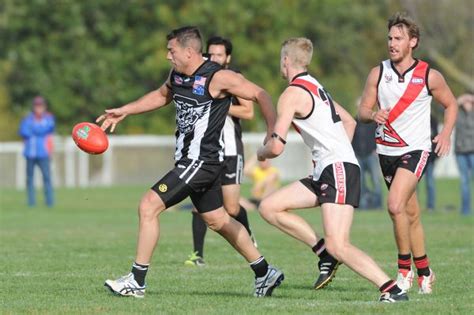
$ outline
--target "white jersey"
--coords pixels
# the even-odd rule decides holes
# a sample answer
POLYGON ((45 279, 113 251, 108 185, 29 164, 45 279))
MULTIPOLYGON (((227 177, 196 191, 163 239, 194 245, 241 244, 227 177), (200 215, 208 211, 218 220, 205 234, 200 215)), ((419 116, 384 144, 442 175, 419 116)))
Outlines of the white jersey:
POLYGON ((292 122, 294 127, 301 135, 305 143, 311 149, 314 165, 313 176, 313 180, 318 180, 324 168, 337 162, 347 162, 358 165, 352 146, 330 96, 319 83, 315 78, 306 73, 301 73, 292 80, 289 86, 297 86, 302 88, 309 92, 313 100, 313 107, 310 113, 304 118, 294 118, 292 122))
POLYGON ((420 150, 427 151, 431 151, 430 118, 432 97, 429 91, 428 82, 429 65, 425 62, 418 60, 403 74, 399 74, 389 59, 381 62, 377 95, 378 99, 378 103, 381 109, 390 109, 389 117, 386 123, 378 126, 376 133, 377 153, 384 155, 395 156, 399 156, 411 151, 420 150))
POLYGON ((224 143, 224 154, 227 158, 227 156, 232 156, 243 155, 242 131, 240 123, 240 119, 232 116, 231 115, 227 115, 223 131, 224 143))

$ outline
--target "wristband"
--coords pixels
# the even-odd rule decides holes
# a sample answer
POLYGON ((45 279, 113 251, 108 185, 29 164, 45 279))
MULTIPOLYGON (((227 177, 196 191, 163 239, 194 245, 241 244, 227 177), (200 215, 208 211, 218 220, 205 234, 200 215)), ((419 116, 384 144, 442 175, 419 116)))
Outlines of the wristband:
POLYGON ((277 139, 285 145, 286 145, 286 140, 285 140, 277 134, 274 131, 271 135, 272 138, 276 138, 277 139))

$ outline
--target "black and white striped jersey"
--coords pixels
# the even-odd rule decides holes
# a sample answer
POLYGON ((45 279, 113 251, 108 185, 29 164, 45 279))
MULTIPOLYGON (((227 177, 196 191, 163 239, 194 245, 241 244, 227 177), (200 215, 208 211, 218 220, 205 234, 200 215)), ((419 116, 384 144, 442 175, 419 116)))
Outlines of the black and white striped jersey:
POLYGON ((208 162, 222 162, 224 155, 224 146, 222 134, 225 121, 228 113, 231 100, 230 96, 219 99, 214 99, 210 94, 208 88, 214 74, 223 68, 218 64, 210 61, 205 61, 195 72, 193 75, 188 76, 173 70, 170 76, 171 90, 173 99, 176 106, 176 143, 175 160, 177 161, 183 158, 188 158, 194 160, 200 160, 208 162))
MULTIPOLYGON (((234 117, 230 115, 227 115, 224 127, 224 143, 225 147, 224 152, 225 156, 232 156, 243 155, 242 130, 239 118, 234 117)), ((238 99, 232 96, 232 104, 237 105, 239 104, 238 99)))

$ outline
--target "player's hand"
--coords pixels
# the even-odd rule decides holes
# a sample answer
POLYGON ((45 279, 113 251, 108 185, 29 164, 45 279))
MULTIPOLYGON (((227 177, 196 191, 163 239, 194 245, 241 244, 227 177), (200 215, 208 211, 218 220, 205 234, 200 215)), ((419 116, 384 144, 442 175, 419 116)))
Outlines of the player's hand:
POLYGON ((265 147, 263 146, 261 147, 257 150, 257 157, 258 161, 265 161, 266 157, 265 158, 264 153, 265 147))
POLYGON ((381 109, 372 114, 372 119, 378 124, 386 124, 384 123, 388 120, 390 109, 381 109))
POLYGON ((103 121, 101 127, 101 129, 105 131, 110 127, 111 127, 110 132, 114 132, 116 125, 121 121, 127 116, 127 113, 121 108, 115 108, 113 109, 109 109, 105 110, 105 114, 104 114, 100 116, 96 119, 96 123, 103 121))
POLYGON ((446 135, 443 133, 439 133, 433 140, 434 143, 436 143, 435 152, 439 157, 445 156, 449 154, 451 143, 450 135, 446 135))

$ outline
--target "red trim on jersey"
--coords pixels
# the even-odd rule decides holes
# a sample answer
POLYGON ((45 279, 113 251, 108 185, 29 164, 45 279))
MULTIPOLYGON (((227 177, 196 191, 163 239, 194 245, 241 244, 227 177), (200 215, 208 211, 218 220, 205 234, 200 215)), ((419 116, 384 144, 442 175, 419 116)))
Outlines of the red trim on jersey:
POLYGON ((395 120, 405 111, 407 107, 411 105, 418 96, 422 90, 426 85, 425 79, 426 77, 426 72, 429 66, 426 62, 420 61, 415 68, 411 79, 404 93, 399 100, 395 106, 391 110, 387 121, 391 123, 395 120))
POLYGON ((318 89, 320 88, 316 85, 303 79, 297 78, 290 83, 290 85, 299 85, 305 88, 311 92, 319 98, 319 94, 318 89))
POLYGON ((297 127, 297 125, 293 122, 291 123, 293 127, 297 133, 301 134, 301 131, 299 127, 297 127))
POLYGON ((376 133, 376 135, 375 139, 377 144, 394 147, 404 147, 408 145, 395 130, 390 124, 388 121, 380 128, 383 128, 382 133, 376 133))
POLYGON ((416 175, 418 179, 420 179, 423 173, 424 168, 426 167, 429 156, 429 152, 427 151, 423 151, 421 155, 420 160, 417 165, 415 171, 415 175, 416 175))
POLYGON ((333 164, 333 168, 336 187, 336 203, 339 204, 343 204, 345 203, 346 195, 346 182, 344 164, 341 162, 337 162, 333 164))

